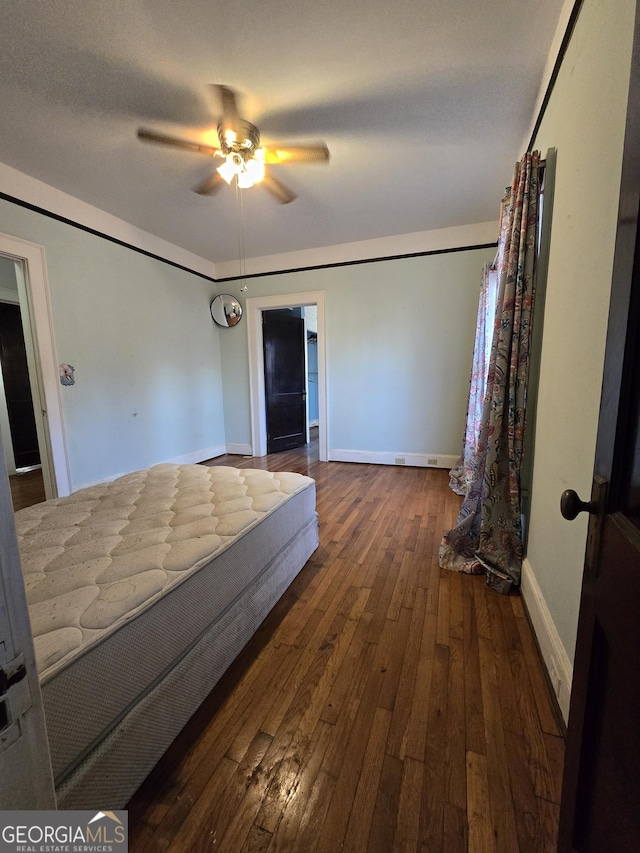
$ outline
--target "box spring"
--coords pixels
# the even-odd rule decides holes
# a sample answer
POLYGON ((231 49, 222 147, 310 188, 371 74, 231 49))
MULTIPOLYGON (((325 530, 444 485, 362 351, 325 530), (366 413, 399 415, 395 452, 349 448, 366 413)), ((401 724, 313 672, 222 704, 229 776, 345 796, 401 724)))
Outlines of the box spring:
MULTIPOLYGON (((238 508, 239 532, 234 531, 233 511, 226 529, 231 530, 210 556, 198 559, 195 566, 176 569, 173 559, 165 587, 97 631, 94 619, 84 644, 49 665, 41 660, 41 685, 59 808, 122 808, 264 619, 318 545, 314 480, 298 475, 197 466, 157 466, 107 485, 79 492, 55 503, 76 513, 97 500, 122 522, 121 540, 126 543, 127 520, 133 526, 142 513, 146 525, 141 492, 152 493, 164 508, 164 518, 187 520, 183 528, 169 524, 171 538, 177 530, 196 529, 188 518, 205 512, 202 495, 203 472, 214 472, 211 490, 231 495, 226 507, 238 508), (170 499, 159 498, 149 471, 169 484, 170 499), (123 494, 124 512, 114 505, 113 495, 123 494), (267 509, 249 514, 246 501, 267 509), (238 504, 238 490, 252 494, 238 504), (179 482, 190 483, 182 497, 179 482)), ((35 508, 15 514, 27 591, 49 584, 54 572, 64 571, 64 558, 55 553, 49 573, 42 557, 34 558, 33 540, 39 535, 47 548, 48 537, 41 529, 59 530, 50 514, 38 525, 35 508)), ((42 628, 42 606, 54 627, 52 638, 64 621, 53 606, 67 594, 31 605, 37 613, 31 620, 42 628)), ((198 550, 209 529, 220 529, 215 501, 212 497, 212 510, 194 547, 198 550)), ((107 583, 96 600, 121 592, 120 586, 107 583)), ((98 514, 92 506, 90 517, 78 527, 93 523, 98 514)), ((83 616, 73 616, 81 631, 83 616)), ((113 566, 128 554, 113 557, 113 566)))

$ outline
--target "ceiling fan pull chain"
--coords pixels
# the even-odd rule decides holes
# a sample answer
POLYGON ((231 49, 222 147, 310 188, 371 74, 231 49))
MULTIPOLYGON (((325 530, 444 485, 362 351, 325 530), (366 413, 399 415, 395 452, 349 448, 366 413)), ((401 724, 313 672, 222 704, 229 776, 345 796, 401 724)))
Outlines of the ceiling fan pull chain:
POLYGON ((246 280, 246 266, 244 236, 244 216, 242 191, 236 179, 236 205, 238 232, 238 242, 239 268, 240 276, 242 280, 241 291, 245 293, 247 289, 246 280))

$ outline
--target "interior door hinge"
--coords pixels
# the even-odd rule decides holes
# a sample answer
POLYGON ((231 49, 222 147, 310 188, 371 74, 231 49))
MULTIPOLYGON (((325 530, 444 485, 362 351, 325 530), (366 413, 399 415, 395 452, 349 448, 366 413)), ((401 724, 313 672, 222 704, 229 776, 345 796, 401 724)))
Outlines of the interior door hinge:
MULTIPOLYGON (((21 734, 20 718, 31 708, 32 702, 26 668, 22 654, 9 661, 0 662, 0 751, 7 749, 20 738, 21 734)), ((0 648, 5 646, 1 643, 0 648)))
POLYGON ((23 656, 19 655, 12 661, 4 664, 0 664, 0 697, 9 691, 10 688, 24 679, 27 673, 23 656))

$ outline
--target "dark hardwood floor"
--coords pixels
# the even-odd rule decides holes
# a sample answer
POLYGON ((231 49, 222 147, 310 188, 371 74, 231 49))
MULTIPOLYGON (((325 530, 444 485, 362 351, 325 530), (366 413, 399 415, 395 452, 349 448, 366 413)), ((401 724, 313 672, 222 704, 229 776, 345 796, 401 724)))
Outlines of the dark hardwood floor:
POLYGON ((13 474, 9 478, 12 500, 14 512, 44 501, 45 499, 45 494, 42 470, 39 468, 28 472, 13 474))
POLYGON ((448 489, 446 471, 439 470, 317 462, 316 446, 257 459, 225 455, 206 464, 299 471, 316 478, 321 545, 265 622, 128 805, 131 853, 158 851, 263 851, 382 852, 392 851, 542 853, 555 850, 564 741, 520 596, 501 597, 486 588, 483 579, 440 570, 436 559, 440 536, 456 519, 459 499, 448 489))

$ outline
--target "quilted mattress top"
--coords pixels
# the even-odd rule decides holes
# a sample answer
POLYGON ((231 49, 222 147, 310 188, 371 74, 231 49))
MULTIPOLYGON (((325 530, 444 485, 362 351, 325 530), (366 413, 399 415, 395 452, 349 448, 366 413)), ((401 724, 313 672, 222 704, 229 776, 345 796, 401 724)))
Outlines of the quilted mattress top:
POLYGON ((15 521, 40 678, 86 646, 96 642, 147 607, 176 584, 228 546, 286 500, 314 482, 300 474, 194 465, 162 464, 16 512, 15 521))

